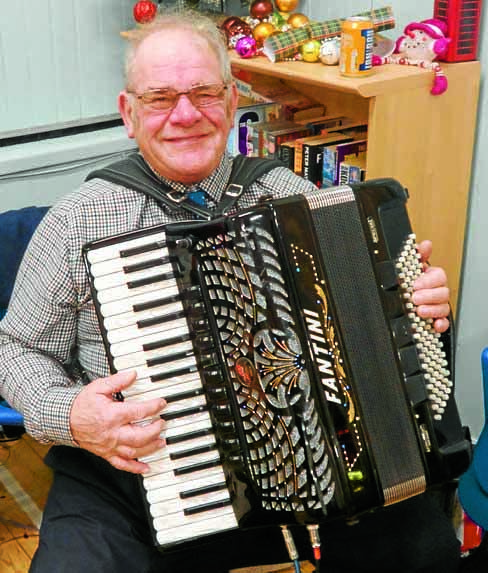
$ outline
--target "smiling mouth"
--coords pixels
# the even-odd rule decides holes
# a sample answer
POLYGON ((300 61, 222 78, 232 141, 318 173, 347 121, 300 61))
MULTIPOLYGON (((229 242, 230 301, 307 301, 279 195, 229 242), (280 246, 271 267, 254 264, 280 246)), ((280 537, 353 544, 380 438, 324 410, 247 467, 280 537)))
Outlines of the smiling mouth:
POLYGON ((179 144, 183 145, 187 143, 193 143, 201 141, 202 139, 206 137, 206 134, 199 134, 197 135, 191 135, 180 137, 171 138, 167 138, 166 141, 172 144, 174 144, 179 145, 179 144))

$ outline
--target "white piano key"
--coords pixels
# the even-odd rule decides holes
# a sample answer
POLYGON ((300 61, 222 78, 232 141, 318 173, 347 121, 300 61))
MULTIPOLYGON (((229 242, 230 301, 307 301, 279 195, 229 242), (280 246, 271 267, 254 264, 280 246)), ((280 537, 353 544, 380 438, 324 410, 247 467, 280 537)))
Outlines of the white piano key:
POLYGON ((175 487, 179 493, 180 492, 194 489, 194 482, 204 482, 207 478, 213 483, 219 483, 225 481, 225 477, 221 464, 214 467, 196 471, 191 473, 176 475, 170 470, 163 473, 155 473, 151 475, 143 475, 143 486, 147 493, 159 490, 158 496, 162 498, 165 497, 163 491, 170 490, 175 487))
POLYGON ((216 441, 215 436, 211 433, 201 436, 196 436, 195 438, 178 442, 172 443, 156 451, 149 455, 139 458, 139 461, 150 464, 162 459, 166 459, 168 455, 176 454, 204 446, 216 446, 216 441))
POLYGON ((173 297, 179 294, 179 290, 175 283, 173 286, 169 286, 164 289, 157 289, 127 297, 127 298, 113 302, 105 303, 100 305, 100 314, 105 318, 128 312, 133 312, 133 306, 140 304, 154 301, 156 299, 173 297))
POLYGON ((133 296, 156 291, 165 292, 166 289, 175 287, 176 282, 175 278, 169 278, 164 280, 136 287, 130 288, 124 284, 120 286, 97 292, 97 297, 100 304, 110 303, 115 301, 127 299, 133 296))
POLYGON ((171 361, 168 363, 157 365, 151 367, 144 365, 140 367, 132 368, 131 371, 135 371, 138 379, 145 379, 158 374, 168 374, 168 376, 185 368, 198 368, 195 357, 193 354, 185 358, 171 361))
MULTIPOLYGON (((186 374, 173 376, 164 380, 153 381, 148 378, 138 380, 137 378, 134 384, 141 384, 142 388, 144 389, 151 384, 156 388, 158 384, 163 388, 167 388, 170 393, 174 387, 174 386, 191 382, 197 378, 200 379, 200 374, 196 371, 194 372, 190 372, 186 374)), ((133 396, 137 396, 137 392, 134 392, 128 396, 128 400, 132 400, 133 396)))
POLYGON ((188 326, 186 326, 186 318, 176 319, 173 321, 165 322, 151 326, 137 327, 139 326, 130 326, 107 332, 107 338, 110 344, 112 345, 133 340, 138 338, 142 335, 150 335, 156 333, 167 333, 175 324, 177 320, 181 320, 185 322, 186 332, 188 332, 188 326))
POLYGON ((145 379, 139 383, 138 379, 128 388, 122 392, 124 399, 131 401, 135 397, 139 395, 146 395, 156 393, 158 393, 160 397, 169 398, 177 394, 201 389, 202 385, 200 377, 198 373, 192 373, 193 379, 183 382, 180 380, 173 382, 167 383, 167 381, 152 382, 145 379))
POLYGON ((174 272, 171 263, 167 263, 159 266, 153 267, 130 273, 119 272, 115 272, 111 274, 95 277, 93 281, 93 284, 97 292, 125 285, 130 282, 146 279, 157 276, 164 273, 170 274, 174 272))
POLYGON ((165 242, 166 238, 165 232, 161 231, 157 231, 146 234, 140 237, 128 239, 115 244, 108 245, 103 247, 98 247, 89 251, 87 255, 88 260, 92 265, 101 261, 120 257, 120 252, 129 249, 140 247, 145 245, 149 245, 158 241, 165 242))
POLYGON ((191 477, 191 479, 177 483, 171 479, 161 487, 156 487, 148 489, 146 493, 146 501, 150 504, 159 502, 176 497, 183 493, 211 486, 225 482, 225 477, 221 468, 216 468, 215 471, 209 470, 205 470, 205 472, 199 472, 199 476, 191 477))
MULTIPOLYGON (((222 501, 229 501, 230 498, 229 493, 226 488, 215 492, 211 492, 195 498, 182 499, 178 497, 151 504, 149 507, 152 518, 162 517, 170 521, 175 514, 183 514, 184 510, 194 508, 201 505, 222 501)), ((200 513, 205 515, 205 509, 200 513)), ((208 511, 213 511, 209 509, 208 511)))
MULTIPOLYGON (((204 395, 199 395, 193 397, 180 400, 174 402, 168 403, 165 407, 161 412, 162 415, 167 414, 172 414, 179 411, 184 409, 205 406, 207 405, 206 399, 204 395)), ((144 394, 131 396, 131 402, 137 402, 144 401, 149 399, 147 393, 144 394)), ((153 397, 164 397, 159 391, 159 396, 154 395, 153 397)))
POLYGON ((163 317, 179 312, 183 311, 183 304, 179 302, 172 302, 153 308, 137 312, 131 311, 113 316, 104 319, 104 326, 108 332, 133 325, 135 325, 138 321, 145 320, 152 318, 163 317))
POLYGON ((98 277, 116 272, 122 271, 124 267, 132 265, 160 259, 168 256, 168 251, 165 247, 164 249, 157 249, 138 254, 133 256, 121 258, 117 258, 97 263, 91 265, 90 270, 93 277, 98 277))
POLYGON ((186 519, 182 518, 172 524, 168 524, 164 518, 157 518, 153 520, 153 526, 157 533, 156 537, 159 545, 169 544, 203 535, 210 534, 220 531, 224 531, 237 528, 238 524, 231 506, 215 509, 206 514, 199 514, 190 516, 186 519))
POLYGON ((217 450, 212 450, 208 452, 200 453, 177 460, 170 460, 170 452, 168 452, 168 448, 163 448, 162 451, 163 454, 161 458, 149 464, 150 468, 148 472, 143 475, 148 476, 160 474, 165 472, 188 468, 194 465, 196 466, 194 471, 198 471, 198 464, 211 463, 220 464, 220 457, 217 450))
POLYGON ((110 351, 113 357, 124 355, 134 352, 143 350, 143 345, 153 342, 159 342, 163 343, 167 340, 188 334, 188 325, 185 317, 173 321, 169 324, 158 325, 160 330, 154 328, 150 331, 147 329, 139 329, 133 328, 129 331, 127 330, 111 337, 110 351), (114 338, 121 338, 116 342, 114 338), (122 338, 127 335, 130 338, 122 338))
POLYGON ((182 418, 166 421, 165 427, 161 433, 161 438, 174 438, 194 431, 212 429, 212 423, 209 413, 205 411, 182 418))
POLYGON ((114 359, 114 366, 118 371, 126 369, 133 369, 134 367, 144 365, 149 360, 158 358, 162 356, 170 358, 173 355, 185 352, 192 352, 193 348, 192 340, 188 340, 152 350, 129 353, 131 354, 121 356, 114 359))

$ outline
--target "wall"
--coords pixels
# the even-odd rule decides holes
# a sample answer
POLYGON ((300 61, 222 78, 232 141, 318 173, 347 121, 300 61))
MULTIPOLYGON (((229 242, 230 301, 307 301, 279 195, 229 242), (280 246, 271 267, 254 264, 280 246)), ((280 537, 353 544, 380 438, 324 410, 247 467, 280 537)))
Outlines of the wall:
POLYGON ((5 0, 0 3, 0 101, 0 138, 13 130, 32 130, 46 125, 61 124, 84 121, 91 118, 116 114, 115 99, 121 85, 121 56, 124 46, 120 31, 132 25, 132 0, 5 0))

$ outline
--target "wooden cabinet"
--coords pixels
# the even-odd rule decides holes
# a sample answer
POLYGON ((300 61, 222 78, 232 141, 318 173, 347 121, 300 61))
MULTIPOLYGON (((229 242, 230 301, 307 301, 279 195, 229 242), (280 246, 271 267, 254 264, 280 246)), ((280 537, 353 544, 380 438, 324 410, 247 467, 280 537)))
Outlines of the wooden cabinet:
POLYGON ((457 301, 462 259, 479 88, 480 66, 477 61, 442 65, 449 82, 448 91, 439 96, 430 95, 430 90, 433 80, 433 73, 416 67, 391 65, 374 68, 371 75, 361 79, 341 77, 336 66, 326 66, 319 63, 291 62, 270 63, 265 57, 242 59, 232 53, 233 69, 245 72, 252 84, 265 76, 287 84, 327 106, 327 113, 339 113, 368 122, 367 178, 393 177, 408 189, 410 197, 408 207, 413 228, 419 240, 429 238, 435 243, 431 263, 444 267, 448 273, 454 309, 457 301))

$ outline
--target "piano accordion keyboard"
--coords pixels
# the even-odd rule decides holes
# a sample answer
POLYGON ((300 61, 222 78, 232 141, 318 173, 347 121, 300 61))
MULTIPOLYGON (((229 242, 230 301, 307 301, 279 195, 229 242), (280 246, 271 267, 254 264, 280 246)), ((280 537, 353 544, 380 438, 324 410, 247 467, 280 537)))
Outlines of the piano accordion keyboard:
MULTIPOLYGON (((166 424, 162 435, 167 441, 167 447, 140 460, 148 463, 150 471, 141 478, 157 544, 162 546, 189 540, 196 537, 236 528, 237 524, 217 446, 199 367, 193 348, 193 333, 189 325, 183 299, 193 293, 180 293, 173 265, 173 259, 167 247, 164 232, 156 231, 102 241, 86 250, 85 255, 107 353, 113 372, 136 371, 137 377, 135 383, 122 394, 125 401, 139 401, 157 397, 164 397, 169 405, 160 413, 166 424)), ((192 312, 198 312, 199 304, 196 300, 192 303, 192 312)))

